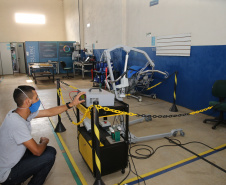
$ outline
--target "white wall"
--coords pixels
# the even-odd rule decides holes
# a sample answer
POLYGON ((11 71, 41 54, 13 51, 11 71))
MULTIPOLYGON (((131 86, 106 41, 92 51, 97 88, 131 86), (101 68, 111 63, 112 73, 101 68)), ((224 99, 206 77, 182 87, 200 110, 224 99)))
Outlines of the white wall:
POLYGON ((226 45, 226 23, 225 19, 226 15, 226 0, 159 0, 159 4, 151 7, 149 5, 151 0, 97 0, 93 1, 87 0, 80 0, 83 5, 82 9, 83 13, 83 19, 84 26, 81 28, 84 29, 84 38, 85 45, 91 45, 94 43, 96 49, 103 49, 111 47, 117 44, 123 44, 135 47, 151 47, 151 37, 146 37, 146 33, 152 32, 152 36, 174 35, 184 33, 191 33, 193 46, 198 45, 226 45), (89 23, 91 24, 90 28, 85 27, 89 23))
POLYGON ((84 27, 83 25, 84 33, 84 41, 85 47, 89 47, 93 44, 95 44, 95 49, 103 49, 111 47, 118 44, 122 44, 123 40, 122 31, 123 33, 123 17, 122 0, 97 0, 93 1, 87 0, 83 0, 83 19, 84 27), (90 23, 90 27, 88 29, 87 26, 88 23, 90 23))
MULTIPOLYGON (((147 47, 151 46, 151 41, 150 37, 146 37, 146 33, 151 32, 153 36, 158 36, 185 33, 191 33, 192 37, 192 45, 226 45, 226 23, 225 19, 226 15, 226 0, 160 0, 158 5, 151 7, 149 6, 150 0, 79 0, 80 8, 80 35, 85 47, 94 44, 96 49, 102 49, 109 48, 118 44, 123 44, 135 47, 147 47), (91 24, 90 28, 86 28, 88 23, 91 24)), ((74 40, 79 41, 79 27, 78 4, 78 0, 0 0, 0 42, 13 42, 36 41, 51 41, 74 40), (46 14, 46 25, 25 25, 15 23, 14 15, 17 12, 46 14)))
POLYGON ((66 40, 63 7, 63 0, 0 0, 0 42, 13 42, 36 41, 62 41, 66 40), (44 14, 46 17, 46 25, 33 25, 19 24, 15 22, 15 13, 31 13, 44 14))
POLYGON ((128 45, 136 47, 146 47, 151 46, 151 41, 149 37, 146 37, 146 33, 151 32, 153 36, 171 35, 183 33, 191 33, 192 37, 192 45, 226 45, 226 19, 225 21, 226 13, 226 0, 159 0, 159 4, 151 7, 149 6, 150 0, 127 0, 127 36, 126 40, 128 45))
POLYGON ((75 41, 80 42, 80 37, 81 33, 79 33, 79 17, 78 4, 78 0, 64 0, 64 11, 65 23, 66 35, 66 39, 69 41, 75 41))

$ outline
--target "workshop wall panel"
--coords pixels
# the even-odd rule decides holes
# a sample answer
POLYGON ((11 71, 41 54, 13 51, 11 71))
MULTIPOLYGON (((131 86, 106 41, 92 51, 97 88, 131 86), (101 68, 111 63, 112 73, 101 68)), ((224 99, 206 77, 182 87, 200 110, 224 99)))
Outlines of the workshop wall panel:
POLYGON ((156 55, 160 56, 190 56, 191 40, 191 34, 189 33, 185 34, 170 35, 164 36, 159 36, 155 38, 156 46, 156 55))
MULTIPOLYGON (((54 61, 58 61, 58 62, 62 61, 66 62, 67 67, 73 67, 72 55, 73 47, 73 43, 75 43, 75 41, 38 41, 34 42, 30 41, 26 41, 25 44, 25 49, 27 65, 28 63, 43 62, 48 62, 48 60, 54 61)), ((66 73, 60 66, 60 68, 59 72, 62 73, 66 73)), ((70 72, 72 73, 73 71, 71 70, 70 72)), ((27 71, 29 71, 28 69, 27 67, 27 71)))

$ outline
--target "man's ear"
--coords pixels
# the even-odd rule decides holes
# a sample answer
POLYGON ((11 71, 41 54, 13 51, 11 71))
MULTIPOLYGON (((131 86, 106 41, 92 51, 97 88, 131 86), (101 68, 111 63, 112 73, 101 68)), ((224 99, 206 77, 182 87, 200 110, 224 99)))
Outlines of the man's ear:
POLYGON ((26 107, 30 107, 31 105, 31 100, 28 98, 26 98, 24 102, 24 105, 26 105, 26 107))

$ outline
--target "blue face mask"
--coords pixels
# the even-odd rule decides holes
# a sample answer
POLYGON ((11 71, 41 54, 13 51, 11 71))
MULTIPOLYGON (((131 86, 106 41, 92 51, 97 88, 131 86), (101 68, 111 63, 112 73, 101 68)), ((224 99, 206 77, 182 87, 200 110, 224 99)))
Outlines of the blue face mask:
POLYGON ((40 106, 40 98, 37 102, 32 104, 29 108, 30 112, 33 113, 37 111, 38 111, 38 110, 40 106))
MULTIPOLYGON (((30 112, 33 113, 37 111, 38 111, 38 110, 40 106, 40 98, 37 102, 32 104, 29 108, 30 112)), ((23 92, 20 88, 16 88, 18 89, 28 98, 29 98, 24 91, 23 92)), ((22 109, 26 109, 28 108, 23 108, 19 107, 18 108, 22 109)))

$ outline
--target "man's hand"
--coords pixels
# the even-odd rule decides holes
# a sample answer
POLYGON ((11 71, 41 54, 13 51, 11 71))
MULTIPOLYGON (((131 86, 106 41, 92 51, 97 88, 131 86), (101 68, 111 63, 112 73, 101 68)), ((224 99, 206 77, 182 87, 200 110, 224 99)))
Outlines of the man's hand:
POLYGON ((23 143, 25 147, 33 153, 33 155, 38 156, 39 156, 45 151, 46 147, 49 142, 49 139, 45 137, 41 137, 40 140, 39 144, 37 144, 35 140, 33 138, 23 143))
POLYGON ((74 99, 69 105, 70 107, 75 106, 76 106, 81 103, 86 101, 84 100, 79 100, 80 96, 81 96, 87 92, 81 92, 79 93, 78 94, 74 99))
POLYGON ((49 143, 49 139, 45 137, 41 137, 40 140, 39 144, 40 143, 44 143, 48 144, 49 143))

